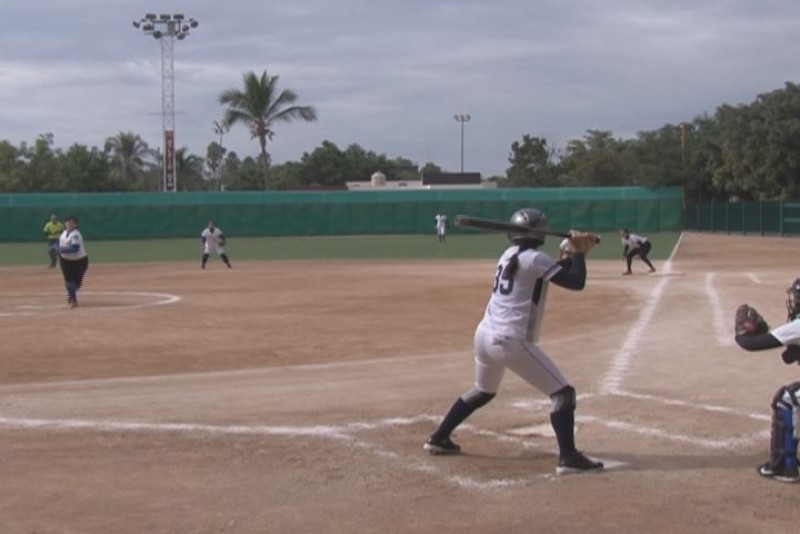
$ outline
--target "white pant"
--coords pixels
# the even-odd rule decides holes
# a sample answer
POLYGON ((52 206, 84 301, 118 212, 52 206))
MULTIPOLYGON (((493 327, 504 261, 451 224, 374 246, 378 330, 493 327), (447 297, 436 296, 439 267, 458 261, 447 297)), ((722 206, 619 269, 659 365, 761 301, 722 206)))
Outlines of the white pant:
POLYGON ((476 330, 474 343, 475 353, 475 388, 486 393, 497 393, 506 367, 536 389, 548 396, 553 394, 569 384, 554 363, 540 347, 524 340, 495 335, 482 322, 476 330))

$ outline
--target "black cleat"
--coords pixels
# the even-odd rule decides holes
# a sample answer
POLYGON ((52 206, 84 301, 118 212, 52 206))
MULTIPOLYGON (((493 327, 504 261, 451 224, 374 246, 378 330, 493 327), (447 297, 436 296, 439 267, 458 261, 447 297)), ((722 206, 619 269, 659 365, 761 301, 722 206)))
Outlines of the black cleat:
POLYGON ((603 462, 592 460, 581 453, 577 451, 568 457, 560 457, 556 470, 556 475, 561 475, 572 474, 603 470, 603 462))
POLYGON ((800 482, 800 478, 797 467, 793 469, 787 469, 773 465, 768 462, 758 467, 757 471, 762 477, 782 482, 793 483, 800 482))
POLYGON ((432 435, 423 446, 423 449, 434 455, 456 455, 461 453, 461 447, 453 442, 449 437, 443 438, 436 438, 432 435))

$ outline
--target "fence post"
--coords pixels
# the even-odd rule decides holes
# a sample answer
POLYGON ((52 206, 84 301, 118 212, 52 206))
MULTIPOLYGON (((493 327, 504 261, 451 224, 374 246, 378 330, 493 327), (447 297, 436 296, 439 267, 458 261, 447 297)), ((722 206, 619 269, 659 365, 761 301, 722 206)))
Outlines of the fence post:
POLYGON ((746 219, 745 212, 746 214, 746 209, 745 203, 746 202, 742 201, 741 216, 742 234, 745 235, 747 234, 746 219))
POLYGON ((727 234, 730 234, 730 216, 731 204, 729 201, 725 206, 725 229, 727 234))
POLYGON ((712 233, 716 233, 715 209, 714 202, 713 198, 710 203, 710 215, 711 219, 710 223, 710 229, 712 233))

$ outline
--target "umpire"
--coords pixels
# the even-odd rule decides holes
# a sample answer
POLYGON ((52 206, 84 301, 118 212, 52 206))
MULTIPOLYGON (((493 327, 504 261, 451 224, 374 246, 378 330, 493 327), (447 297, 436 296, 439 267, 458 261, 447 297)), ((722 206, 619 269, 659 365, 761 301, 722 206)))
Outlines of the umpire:
POLYGON ((59 241, 60 263, 67 293, 67 301, 70 308, 78 307, 77 291, 81 288, 85 274, 89 265, 89 260, 80 231, 78 229, 78 219, 74 216, 68 216, 65 220, 65 229, 61 234, 59 241))

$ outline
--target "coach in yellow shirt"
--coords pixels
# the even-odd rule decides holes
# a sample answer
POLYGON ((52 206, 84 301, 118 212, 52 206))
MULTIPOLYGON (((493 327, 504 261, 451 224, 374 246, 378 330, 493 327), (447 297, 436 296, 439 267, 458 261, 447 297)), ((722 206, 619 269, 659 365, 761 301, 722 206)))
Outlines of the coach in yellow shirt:
POLYGON ((52 213, 48 221, 44 226, 43 231, 46 234, 48 243, 48 253, 50 262, 49 267, 54 268, 56 267, 59 255, 59 239, 61 234, 64 230, 64 225, 58 219, 55 213, 52 213))

